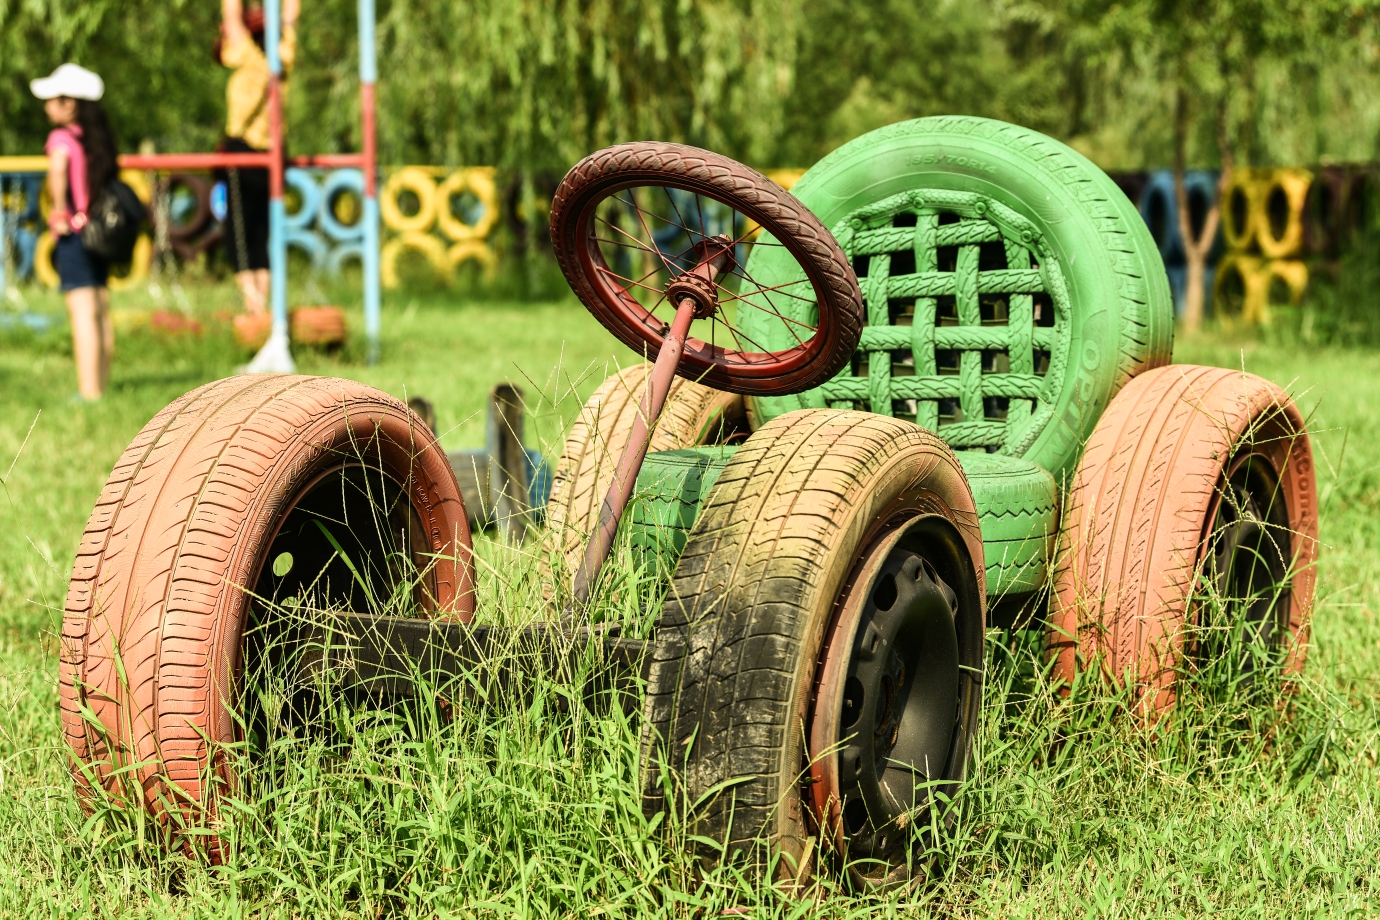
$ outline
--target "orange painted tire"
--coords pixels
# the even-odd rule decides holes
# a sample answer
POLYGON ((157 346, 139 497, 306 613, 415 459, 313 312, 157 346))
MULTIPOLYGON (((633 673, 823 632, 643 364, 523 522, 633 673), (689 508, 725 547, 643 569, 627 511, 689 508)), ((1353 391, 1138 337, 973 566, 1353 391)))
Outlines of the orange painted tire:
POLYGON ((343 310, 339 307, 327 305, 299 307, 291 311, 289 327, 290 338, 295 344, 326 346, 343 344, 347 336, 346 318, 343 310))
MULTIPOLYGON (((174 834, 183 827, 216 827, 219 798, 238 786, 234 763, 225 748, 243 739, 237 712, 242 679, 253 653, 245 635, 263 607, 249 593, 293 607, 292 596, 311 608, 362 609, 360 580, 387 589, 396 558, 380 533, 402 533, 420 573, 416 604, 431 614, 471 619, 475 604, 470 533, 461 495, 446 457, 428 428, 398 400, 357 382, 327 378, 255 375, 219 380, 179 397, 144 427, 117 462, 94 509, 79 548, 67 597, 60 656, 59 694, 64 735, 74 754, 74 774, 84 803, 90 804, 99 783, 117 800, 143 807, 174 834), (375 515, 382 506, 388 527, 332 524, 353 514, 375 515)), ((224 856, 215 833, 203 839, 213 861, 224 856)))
POLYGON ((1282 655, 1286 673, 1298 673, 1304 662, 1314 595, 1318 524, 1317 494, 1311 448, 1302 415, 1286 392, 1260 377, 1228 369, 1175 365, 1145 372, 1132 380, 1113 400, 1089 440, 1076 475, 1064 521, 1049 636, 1057 676, 1067 681, 1096 659, 1114 681, 1126 677, 1142 688, 1141 705, 1153 714, 1174 704, 1177 678, 1187 657, 1197 657, 1213 632, 1184 628, 1234 623, 1205 624, 1210 605, 1194 603, 1197 590, 1214 580, 1231 618, 1239 618, 1282 655), (1253 579, 1278 576, 1287 589, 1267 596, 1253 579), (1248 567, 1241 553, 1252 554, 1259 564, 1248 567))

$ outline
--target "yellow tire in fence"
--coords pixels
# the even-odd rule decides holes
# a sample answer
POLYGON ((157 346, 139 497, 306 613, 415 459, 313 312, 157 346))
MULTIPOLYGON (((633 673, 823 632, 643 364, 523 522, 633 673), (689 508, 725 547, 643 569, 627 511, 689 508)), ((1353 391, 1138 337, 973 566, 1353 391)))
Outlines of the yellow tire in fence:
POLYGON ((475 261, 480 265, 486 280, 491 280, 495 277, 498 266, 497 253, 483 240, 469 240, 454 244, 447 252, 446 261, 448 271, 453 275, 464 262, 475 261))
POLYGON ((56 268, 53 263, 52 258, 56 240, 50 232, 45 231, 39 234, 35 249, 34 260, 34 274, 37 280, 45 287, 51 289, 58 289, 60 285, 60 279, 56 268))
POLYGON ((1279 259, 1265 263, 1263 269, 1266 276, 1264 281, 1266 309, 1264 321, 1268 322, 1270 307, 1277 305, 1283 305, 1284 301, 1275 296, 1282 286, 1287 296, 1288 305, 1297 307, 1301 302, 1309 281, 1309 269, 1303 261, 1279 259))
MULTIPOLYGON (((140 235, 137 239, 128 272, 122 276, 111 274, 108 279, 109 290, 116 291, 126 290, 147 279, 151 264, 153 248, 151 239, 146 235, 140 235)), ((60 287, 60 276, 53 262, 55 240, 51 233, 44 232, 39 235, 35 248, 34 263, 34 277, 46 288, 55 290, 60 287)))
POLYGON ((1266 316, 1269 275, 1263 268, 1264 263, 1258 257, 1231 253, 1217 265, 1213 288, 1213 306, 1216 317, 1223 322, 1258 323, 1266 316))
POLYGON ((380 215, 385 226, 400 233, 422 232, 428 230, 436 219, 436 182, 427 169, 416 167, 404 167, 392 175, 385 184, 379 201, 380 215), (418 200, 418 211, 410 216, 404 213, 399 199, 404 192, 412 192, 418 200))
POLYGON ((136 195, 147 207, 150 203, 152 198, 152 191, 149 179, 149 173, 142 170, 124 169, 119 172, 119 179, 124 182, 134 191, 136 195))
POLYGON ((153 245, 149 236, 141 234, 136 241, 128 271, 124 275, 117 276, 112 272, 108 279, 109 290, 120 291, 131 289, 147 279, 152 261, 153 245))
POLYGON ((423 254, 439 278, 443 278, 447 268, 447 254, 443 243, 437 238, 428 234, 419 232, 407 232, 389 241, 380 250, 380 279, 383 287, 390 289, 396 288, 399 284, 398 263, 404 253, 409 250, 417 251, 423 254))
POLYGON ((1308 171, 1301 169, 1278 169, 1267 172, 1258 184, 1257 203, 1259 213, 1256 222, 1257 239, 1261 253, 1268 258, 1279 259, 1295 256, 1300 252, 1304 241, 1304 212, 1313 175, 1308 171))
POLYGON ((488 236, 499 217, 498 199, 493 167, 475 167, 454 171, 437 187, 435 203, 438 227, 451 240, 461 242, 484 239, 488 236), (450 205, 453 197, 468 191, 472 193, 484 208, 483 216, 474 224, 468 224, 456 217, 450 205))
POLYGON ((804 176, 806 170, 798 168, 770 170, 765 173, 767 177, 787 191, 791 190, 796 183, 804 176))
POLYGON ((1244 250, 1251 248, 1257 241, 1260 212, 1261 184, 1259 178, 1252 170, 1236 169, 1222 193, 1221 225, 1224 240, 1229 249, 1244 250))

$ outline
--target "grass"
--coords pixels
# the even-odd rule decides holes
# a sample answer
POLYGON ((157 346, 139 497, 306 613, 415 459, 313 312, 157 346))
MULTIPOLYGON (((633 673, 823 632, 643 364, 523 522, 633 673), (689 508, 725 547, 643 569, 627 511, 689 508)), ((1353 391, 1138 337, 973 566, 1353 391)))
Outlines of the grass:
MULTIPOLYGON (((1373 870, 1380 845, 1380 536, 1380 353, 1205 336, 1178 343, 1177 360, 1245 367, 1289 386, 1309 416, 1317 451, 1324 548, 1315 639, 1302 685, 1287 703, 1276 691, 1250 707, 1201 678, 1172 719, 1146 733, 1120 700, 1092 683, 1063 698, 1051 693, 1039 673, 1037 633, 994 633, 979 760, 934 885, 882 898, 844 897, 822 882, 823 902, 792 901, 725 870, 700 879, 689 870, 678 828, 649 824, 639 811, 636 720, 557 713, 558 687, 538 684, 529 699, 443 722, 421 712, 374 716, 341 710, 334 745, 277 738, 232 813, 230 858, 221 869, 162 852, 147 827, 118 812, 80 813, 67 775, 55 701, 56 637, 71 558, 86 518, 113 461, 145 420, 183 390, 230 372, 243 357, 214 324, 200 339, 168 339, 127 323, 109 397, 95 407, 69 403, 74 380, 64 331, 40 335, 0 328, 0 792, 0 916, 712 916, 733 905, 756 915, 1165 916, 1204 915, 1372 915, 1380 906, 1373 870)), ((436 403, 447 447, 479 446, 485 391, 502 377, 524 385, 537 418, 530 440, 558 453, 560 428, 613 361, 630 357, 574 303, 453 303, 437 295, 386 302, 383 362, 365 367, 357 342, 337 356, 303 354, 300 370, 359 378, 400 396, 422 393, 436 403)), ((494 618, 532 601, 538 589, 532 567, 491 546, 480 580, 494 618)), ((195 293, 203 315, 233 305, 233 291, 208 287, 195 293)), ((128 314, 156 307, 145 294, 115 299, 128 314)), ((30 295, 33 309, 57 311, 57 300, 30 295)))

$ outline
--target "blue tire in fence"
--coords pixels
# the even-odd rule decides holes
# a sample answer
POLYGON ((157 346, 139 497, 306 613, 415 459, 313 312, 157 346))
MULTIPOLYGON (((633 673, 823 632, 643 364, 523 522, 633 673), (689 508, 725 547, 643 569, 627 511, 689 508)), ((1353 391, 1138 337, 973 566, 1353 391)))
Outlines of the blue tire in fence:
POLYGON ((323 269, 326 263, 328 252, 327 244, 319 235, 312 231, 299 229, 289 229, 286 233, 286 245, 289 249, 296 248, 306 253, 310 257, 312 272, 319 272, 323 269))
POLYGON ((353 225, 345 225, 336 218, 333 208, 334 199, 341 193, 354 192, 363 201, 364 179, 361 169, 338 169, 331 173, 321 187, 321 201, 317 218, 318 226, 335 242, 347 242, 361 239, 364 231, 362 219, 353 225))
POLYGON ((336 245, 330 252, 325 264, 326 274, 332 278, 338 278, 342 273, 345 263, 352 259, 358 260, 362 266, 364 251, 362 242, 355 241, 336 245))
POLYGON ((310 172, 299 168, 291 168, 285 171, 285 186, 296 191, 300 198, 301 204, 295 212, 286 215, 285 224, 289 231, 308 229, 317 218, 322 200, 322 189, 310 172))
MULTIPOLYGON (((1150 229, 1166 267, 1185 263, 1186 254, 1179 226, 1179 215, 1172 170, 1158 170, 1151 173, 1140 197, 1140 212, 1150 229)), ((1217 198, 1216 176, 1212 171, 1193 170, 1185 173, 1184 180, 1185 190, 1195 215, 1205 215, 1217 198)))

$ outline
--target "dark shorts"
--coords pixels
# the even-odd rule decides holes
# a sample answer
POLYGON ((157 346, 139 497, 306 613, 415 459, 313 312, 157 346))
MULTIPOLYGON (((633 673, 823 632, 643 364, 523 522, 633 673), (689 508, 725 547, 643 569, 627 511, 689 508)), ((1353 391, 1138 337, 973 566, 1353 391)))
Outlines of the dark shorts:
POLYGON ((110 264, 89 252, 84 246, 78 234, 70 233, 58 238, 53 253, 53 261, 60 278, 60 287, 63 292, 89 287, 103 288, 107 286, 110 264))
MULTIPOLYGON (((269 227, 269 175, 267 169, 247 168, 225 169, 223 178, 226 184, 226 218, 224 228, 225 255, 232 272, 269 269, 268 247, 269 227)), ((235 137, 224 143, 225 153, 259 152, 235 137)))

